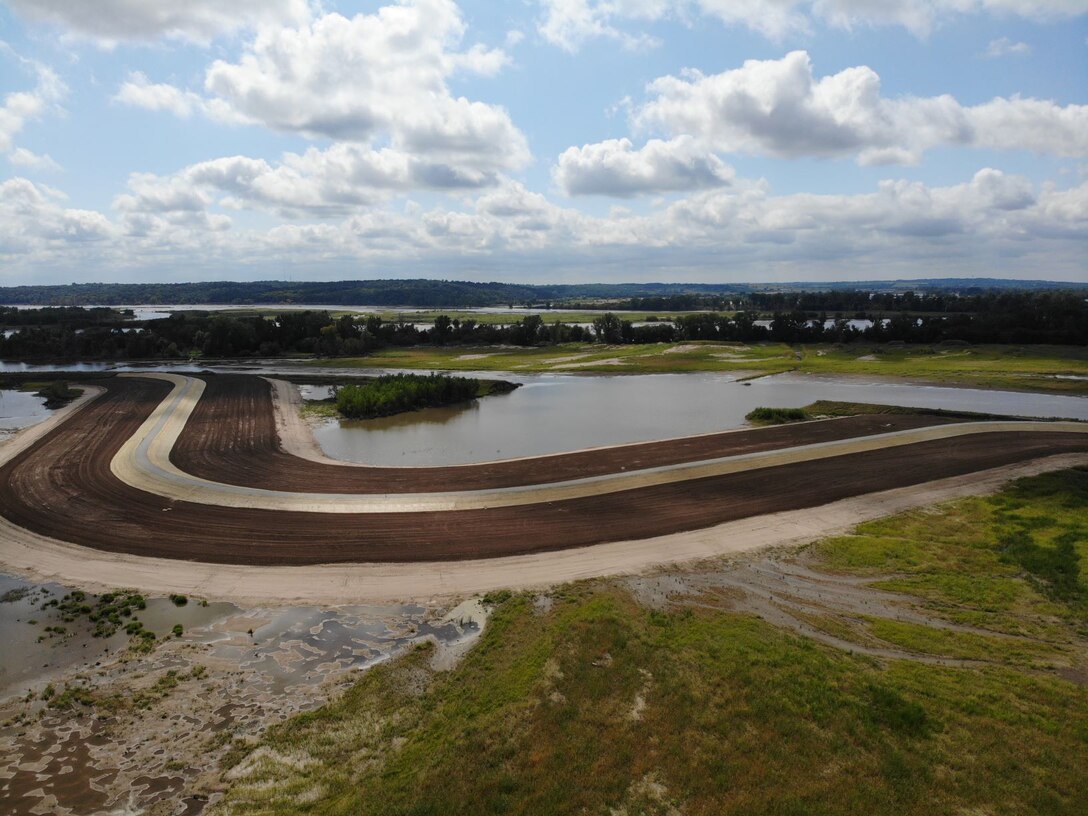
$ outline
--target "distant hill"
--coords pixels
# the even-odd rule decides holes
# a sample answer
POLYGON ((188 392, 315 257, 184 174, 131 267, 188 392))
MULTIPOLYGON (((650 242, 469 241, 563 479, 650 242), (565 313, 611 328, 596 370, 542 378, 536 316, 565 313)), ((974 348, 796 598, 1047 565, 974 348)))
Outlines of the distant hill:
POLYGON ((95 283, 43 286, 0 287, 0 305, 92 305, 159 304, 200 305, 223 304, 246 305, 250 304, 436 307, 476 307, 518 305, 585 300, 613 300, 687 294, 723 295, 781 291, 855 291, 890 292, 913 291, 970 293, 991 290, 1019 290, 1088 289, 1088 284, 984 278, 940 278, 888 281, 868 281, 717 284, 683 283, 536 285, 491 282, 483 283, 426 279, 317 282, 260 281, 246 282, 139 283, 135 284, 95 283))

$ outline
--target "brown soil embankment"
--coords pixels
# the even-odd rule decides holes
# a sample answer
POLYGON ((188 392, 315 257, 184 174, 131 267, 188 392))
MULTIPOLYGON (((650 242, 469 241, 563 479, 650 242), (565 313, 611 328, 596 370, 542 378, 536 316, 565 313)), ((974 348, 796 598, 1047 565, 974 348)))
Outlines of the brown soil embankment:
MULTIPOLYGON (((131 379, 102 382, 107 392, 0 469, 0 513, 15 524, 45 536, 107 551, 218 563, 293 565, 344 562, 402 562, 459 560, 555 550, 612 541, 648 538, 778 511, 817 506, 843 498, 982 470, 1053 454, 1088 450, 1088 434, 1016 432, 1000 436, 979 434, 870 452, 580 499, 528 506, 447 512, 339 515, 230 508, 173 501, 123 484, 110 472, 110 461, 171 388, 156 380, 131 379)), ((270 448, 272 431, 250 430, 257 442, 238 436, 232 445, 215 435, 228 457, 270 448)), ((250 407, 263 416, 256 390, 250 407)))

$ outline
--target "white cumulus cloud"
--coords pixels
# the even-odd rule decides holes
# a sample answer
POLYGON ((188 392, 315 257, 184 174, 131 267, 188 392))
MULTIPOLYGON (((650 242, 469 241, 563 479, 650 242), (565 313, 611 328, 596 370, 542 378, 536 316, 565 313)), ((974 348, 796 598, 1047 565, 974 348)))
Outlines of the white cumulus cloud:
POLYGON ((19 147, 11 151, 8 155, 8 159, 13 165, 30 169, 54 172, 62 170, 61 166, 47 154, 37 154, 25 148, 19 147))
POLYGON ((117 230, 104 215, 96 211, 64 207, 65 195, 45 185, 37 185, 26 178, 16 177, 0 182, 0 256, 25 256, 22 260, 41 260, 57 247, 71 247, 93 242, 101 242, 116 236, 117 230))
POLYGON ((1015 42, 1007 37, 1002 37, 997 39, 991 40, 984 54, 988 58, 999 58, 1009 56, 1026 56, 1031 54, 1032 50, 1031 46, 1023 42, 1015 42))
POLYGON ((870 26, 900 26, 919 36, 925 36, 945 21, 969 14, 1003 17, 1012 16, 1039 22, 1071 18, 1088 13, 1088 0, 878 0, 701 0, 538 0, 542 10, 537 29, 545 40, 572 52, 592 38, 611 38, 629 46, 654 42, 650 35, 637 29, 637 25, 669 19, 689 22, 700 17, 709 17, 729 26, 743 26, 776 41, 791 36, 810 34, 817 24, 849 30, 870 26))
POLYGON ((629 197, 642 194, 701 189, 729 185, 734 175, 732 168, 700 146, 691 137, 681 136, 668 141, 653 139, 637 150, 627 138, 568 148, 560 156, 552 174, 561 188, 570 195, 596 194, 617 197, 629 197))
POLYGON ((127 192, 115 198, 115 207, 127 215, 202 212, 211 207, 268 211, 289 219, 336 216, 373 206, 397 194, 415 190, 451 192, 494 186, 502 180, 491 167, 473 167, 464 163, 454 166, 391 148, 376 149, 352 143, 337 143, 326 149, 310 148, 302 153, 286 153, 277 162, 237 155, 193 164, 171 175, 132 174, 127 192))
MULTIPOLYGON (((70 270, 75 264, 90 280, 126 275, 139 280, 150 271, 168 269, 210 279, 267 276, 267 263, 296 273, 334 275, 368 272, 424 274, 439 264, 451 274, 507 274, 566 279, 659 279, 667 269, 698 279, 722 280, 724 262, 731 280, 842 279, 845 272, 858 277, 917 276, 920 266, 941 274, 1027 276, 1044 267, 1053 279, 1083 278, 1083 237, 1088 226, 1088 182, 1062 189, 984 167, 963 183, 940 186, 890 178, 868 193, 775 195, 766 183, 737 180, 727 187, 701 191, 638 215, 620 208, 596 217, 554 203, 510 179, 452 207, 374 207, 318 223, 288 222, 268 228, 239 229, 223 215, 207 212, 224 189, 248 190, 268 171, 261 164, 229 159, 175 177, 133 176, 126 200, 118 200, 118 224, 96 212, 67 208, 60 192, 19 178, 0 183, 0 263, 6 282, 41 281, 47 270, 70 270)), ((73 280, 71 271, 60 271, 58 280, 73 280)))
POLYGON ((1016 97, 998 98, 978 106, 964 106, 951 96, 887 98, 881 95, 880 77, 867 66, 852 67, 832 75, 816 78, 808 53, 796 50, 779 60, 748 60, 740 68, 708 76, 697 72, 659 78, 649 85, 651 99, 632 113, 635 127, 672 136, 688 135, 713 150, 791 158, 803 156, 853 156, 862 164, 916 163, 926 150, 942 144, 1025 150, 1060 156, 1088 155, 1088 105, 1061 106, 1052 101, 1016 97))
POLYGON ((9 57, 36 76, 36 83, 32 89, 11 92, 5 95, 0 103, 0 153, 6 153, 13 164, 30 167, 47 168, 51 159, 40 157, 25 148, 16 147, 15 140, 28 123, 40 119, 50 111, 61 111, 60 102, 68 92, 67 87, 52 69, 38 62, 20 56, 0 40, 0 53, 9 57))
POLYGON ((3 0, 17 13, 29 20, 56 25, 75 35, 92 39, 108 47, 120 41, 153 41, 162 38, 182 39, 203 44, 222 34, 266 24, 300 23, 309 18, 311 12, 307 0, 183 0, 34 0, 3 0))
POLYGON ((349 19, 338 14, 327 14, 302 27, 261 30, 237 61, 218 60, 208 68, 202 94, 153 82, 141 74, 133 74, 114 97, 116 101, 153 110, 166 110, 183 117, 200 113, 219 120, 251 122, 276 130, 345 142, 388 147, 388 156, 398 155, 413 166, 408 174, 425 187, 476 186, 494 181, 499 172, 523 167, 531 157, 526 139, 503 107, 451 94, 447 80, 456 73, 494 74, 508 61, 505 52, 477 45, 458 51, 466 26, 453 0, 406 0, 349 19))

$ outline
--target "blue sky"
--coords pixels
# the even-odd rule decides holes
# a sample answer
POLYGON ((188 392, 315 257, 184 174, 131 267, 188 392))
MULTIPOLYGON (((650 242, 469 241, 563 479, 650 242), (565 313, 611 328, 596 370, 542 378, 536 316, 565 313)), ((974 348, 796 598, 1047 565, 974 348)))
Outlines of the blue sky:
POLYGON ((298 0, 0 0, 0 285, 102 281, 390 277, 419 276, 521 281, 753 281, 985 276, 1088 280, 1088 0, 584 0, 343 2, 298 0))

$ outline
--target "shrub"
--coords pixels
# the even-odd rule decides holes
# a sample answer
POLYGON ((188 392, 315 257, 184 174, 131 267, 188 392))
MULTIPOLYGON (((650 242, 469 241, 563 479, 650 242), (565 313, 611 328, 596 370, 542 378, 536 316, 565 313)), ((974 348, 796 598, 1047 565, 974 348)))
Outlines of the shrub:
POLYGON ((427 375, 399 374, 383 376, 362 385, 350 385, 339 388, 336 397, 336 406, 341 414, 350 418, 374 418, 427 407, 436 407, 475 399, 480 389, 479 380, 435 374, 427 375))
POLYGON ((792 422, 804 421, 808 418, 804 408, 779 408, 757 407, 746 415, 747 420, 763 424, 784 424, 792 422))

